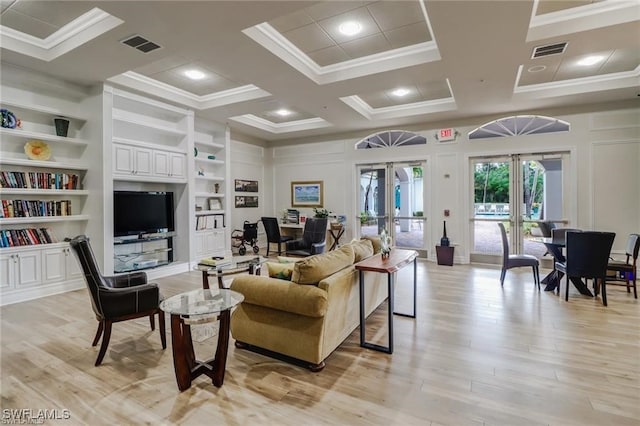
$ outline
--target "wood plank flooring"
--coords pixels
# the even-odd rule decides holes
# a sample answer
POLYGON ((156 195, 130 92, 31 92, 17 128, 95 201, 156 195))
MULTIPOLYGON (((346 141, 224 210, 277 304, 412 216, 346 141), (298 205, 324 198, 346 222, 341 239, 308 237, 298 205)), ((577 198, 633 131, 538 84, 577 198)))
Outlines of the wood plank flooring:
MULTIPOLYGON (((499 283, 499 268, 488 266, 443 266, 421 261, 418 265, 418 319, 395 317, 395 352, 389 355, 360 348, 358 329, 326 360, 326 369, 317 373, 230 346, 224 387, 217 389, 206 376, 196 379, 190 389, 180 394, 175 381, 170 342, 163 352, 157 330, 151 333, 147 318, 115 324, 110 345, 102 366, 93 367, 98 349, 90 346, 97 326, 85 289, 1 308, 1 409, 69 409, 70 420, 47 420, 44 424, 184 424, 371 425, 640 425, 640 303, 622 287, 609 287, 609 307, 603 307, 599 299, 585 298, 572 287, 569 302, 554 294, 534 290, 530 270, 509 270, 503 289, 499 283)), ((201 274, 193 272, 158 280, 165 297, 200 287, 201 274)), ((400 271, 396 295, 396 311, 411 311, 411 268, 400 271)), ((386 345, 386 303, 367 320, 368 337, 386 345)), ((202 359, 213 356, 215 338, 196 343, 196 354, 202 359)))

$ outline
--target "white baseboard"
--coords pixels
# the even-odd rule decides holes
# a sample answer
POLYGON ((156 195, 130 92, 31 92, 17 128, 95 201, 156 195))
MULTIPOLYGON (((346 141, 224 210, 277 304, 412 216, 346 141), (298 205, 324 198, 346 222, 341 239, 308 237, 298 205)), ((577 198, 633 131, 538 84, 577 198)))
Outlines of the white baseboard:
POLYGON ((66 281, 24 288, 4 290, 0 295, 0 306, 2 306, 31 300, 75 290, 85 288, 85 283, 83 278, 74 280, 66 281))

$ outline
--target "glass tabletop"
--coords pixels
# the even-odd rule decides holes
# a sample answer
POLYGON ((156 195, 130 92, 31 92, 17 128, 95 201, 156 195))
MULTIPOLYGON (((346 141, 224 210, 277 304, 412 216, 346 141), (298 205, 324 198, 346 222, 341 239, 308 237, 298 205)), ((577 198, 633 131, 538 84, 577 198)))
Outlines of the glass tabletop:
POLYGON ((190 291, 173 296, 163 301, 160 305, 160 309, 170 314, 181 315, 186 317, 193 316, 214 314, 228 310, 239 304, 244 300, 244 296, 237 292, 231 290, 214 288, 216 289, 202 289, 190 291))
POLYGON ((250 255, 246 256, 235 256, 230 258, 219 260, 216 265, 210 265, 199 263, 193 268, 196 270, 206 272, 214 272, 218 271, 223 272, 233 272, 248 271, 253 265, 253 267, 261 265, 267 261, 267 258, 260 256, 253 256, 250 255))

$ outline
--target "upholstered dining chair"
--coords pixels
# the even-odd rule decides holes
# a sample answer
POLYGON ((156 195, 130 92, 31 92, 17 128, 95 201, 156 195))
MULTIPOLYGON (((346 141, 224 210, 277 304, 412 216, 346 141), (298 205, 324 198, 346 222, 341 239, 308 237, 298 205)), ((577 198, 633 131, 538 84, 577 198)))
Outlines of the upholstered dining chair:
POLYGON ((569 289, 569 281, 571 277, 590 279, 594 279, 594 289, 597 297, 598 292, 598 288, 601 288, 603 305, 607 307, 606 286, 607 265, 615 236, 615 233, 607 232, 590 231, 574 232, 566 232, 566 260, 563 262, 555 262, 555 268, 566 275, 566 285, 565 300, 568 301, 569 289))
POLYGON ((625 251, 626 258, 625 262, 613 260, 608 262, 607 269, 608 271, 616 273, 616 276, 608 278, 608 281, 614 281, 610 284, 617 285, 621 285, 626 286, 628 294, 630 291, 630 286, 632 286, 634 291, 634 298, 637 298, 637 289, 636 285, 637 277, 637 261, 640 249, 640 234, 630 234, 627 240, 627 243, 625 251), (617 273, 625 274, 623 277, 618 277, 617 273), (621 281, 625 284, 620 284, 621 281))
POLYGON ((524 254, 510 254, 510 252, 507 234, 503 223, 499 221, 498 225, 501 232, 503 252, 503 258, 501 274, 500 278, 501 286, 503 286, 507 270, 510 269, 520 267, 532 267, 534 280, 534 283, 540 291, 539 265, 539 261, 535 256, 524 254))
POLYGON ((287 255, 309 256, 316 254, 324 253, 326 246, 326 239, 328 218, 307 218, 305 224, 302 239, 293 240, 286 243, 286 251, 287 255))
POLYGON ((285 242, 285 250, 286 248, 286 242, 294 239, 290 236, 281 236, 277 218, 273 217, 262 217, 261 220, 263 224, 267 237, 267 249, 266 256, 269 256, 270 245, 273 243, 278 245, 278 255, 281 255, 281 244, 285 242))
POLYGON ((136 272, 114 276, 103 276, 100 272, 88 239, 84 234, 69 240, 70 245, 76 254, 83 271, 86 284, 89 290, 93 310, 99 323, 97 332, 91 346, 96 346, 102 335, 102 343, 94 366, 99 366, 103 361, 109 342, 113 323, 148 316, 150 320, 151 329, 155 331, 155 322, 154 315, 158 315, 159 328, 162 348, 166 350, 165 313, 158 308, 162 298, 156 283, 147 283, 146 272, 136 272))

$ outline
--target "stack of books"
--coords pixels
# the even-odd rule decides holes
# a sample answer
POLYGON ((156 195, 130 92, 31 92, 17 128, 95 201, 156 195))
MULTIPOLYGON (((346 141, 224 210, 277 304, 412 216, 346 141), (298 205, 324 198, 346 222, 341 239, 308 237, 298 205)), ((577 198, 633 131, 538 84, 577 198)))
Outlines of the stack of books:
POLYGON ((227 258, 209 257, 210 258, 205 258, 199 261, 199 265, 203 266, 216 267, 227 266, 232 264, 232 260, 231 258, 227 258))

